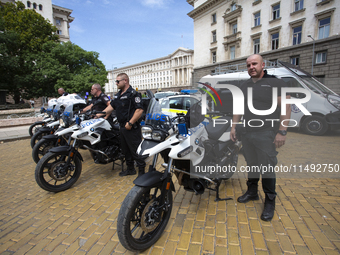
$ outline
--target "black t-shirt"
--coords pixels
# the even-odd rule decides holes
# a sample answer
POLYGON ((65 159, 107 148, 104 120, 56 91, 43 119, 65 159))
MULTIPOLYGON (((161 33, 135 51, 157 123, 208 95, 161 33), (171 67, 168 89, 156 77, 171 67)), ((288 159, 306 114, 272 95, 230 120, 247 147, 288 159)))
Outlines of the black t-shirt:
POLYGON ((121 91, 120 91, 115 95, 113 100, 111 102, 111 106, 116 110, 116 114, 119 124, 123 124, 127 122, 131 119, 134 114, 136 109, 143 109, 143 107, 140 93, 136 91, 130 86, 127 90, 126 92, 121 95, 121 91))
POLYGON ((243 117, 246 124, 246 131, 253 131, 277 130, 280 124, 278 120, 280 119, 281 109, 277 104, 273 106, 276 110, 272 113, 268 115, 258 115, 251 112, 248 106, 248 88, 251 87, 252 89, 252 101, 253 107, 257 110, 267 110, 271 109, 273 101, 273 88, 277 88, 277 97, 281 97, 281 88, 285 87, 285 83, 280 79, 272 75, 268 75, 266 69, 264 76, 259 80, 254 83, 251 78, 244 83, 240 87, 244 95, 244 115, 243 117), (276 119, 276 121, 268 121, 273 119, 276 119))
POLYGON ((97 97, 95 97, 92 99, 92 103, 93 105, 91 110, 102 111, 107 107, 107 102, 111 101, 110 100, 106 94, 102 93, 97 97))

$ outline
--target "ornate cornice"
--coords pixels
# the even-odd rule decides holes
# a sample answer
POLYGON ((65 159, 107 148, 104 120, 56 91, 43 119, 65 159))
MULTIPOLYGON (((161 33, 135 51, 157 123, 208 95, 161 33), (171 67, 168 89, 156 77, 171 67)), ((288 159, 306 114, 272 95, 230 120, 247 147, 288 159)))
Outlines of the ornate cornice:
POLYGON ((232 0, 208 0, 208 1, 201 5, 196 8, 192 11, 187 14, 190 17, 194 19, 199 15, 209 10, 213 7, 220 3, 224 2, 228 2, 232 0))

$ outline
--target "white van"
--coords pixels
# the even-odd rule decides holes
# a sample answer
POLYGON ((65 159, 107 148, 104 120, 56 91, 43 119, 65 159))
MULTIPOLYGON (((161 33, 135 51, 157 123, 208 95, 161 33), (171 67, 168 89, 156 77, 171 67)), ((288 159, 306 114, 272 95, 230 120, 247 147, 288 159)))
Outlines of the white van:
MULTIPOLYGON (((312 75, 290 64, 279 61, 280 67, 274 67, 266 68, 268 74, 274 75, 280 78, 287 83, 287 87, 296 87, 310 90, 311 98, 308 102, 301 104, 313 115, 304 115, 300 109, 294 105, 291 106, 292 111, 291 116, 296 122, 292 123, 292 120, 289 125, 298 127, 305 133, 313 135, 322 135, 329 129, 333 130, 340 129, 340 96, 315 79, 312 75)), ((223 104, 223 108, 217 104, 214 110, 227 113, 232 113, 232 99, 231 92, 227 89, 221 89, 222 84, 231 84, 239 87, 244 81, 250 78, 246 70, 245 71, 237 72, 221 74, 208 75, 201 78, 199 83, 205 83, 215 88, 219 95, 226 104, 223 104)), ((291 97, 300 98, 306 97, 304 93, 290 93, 291 97)))

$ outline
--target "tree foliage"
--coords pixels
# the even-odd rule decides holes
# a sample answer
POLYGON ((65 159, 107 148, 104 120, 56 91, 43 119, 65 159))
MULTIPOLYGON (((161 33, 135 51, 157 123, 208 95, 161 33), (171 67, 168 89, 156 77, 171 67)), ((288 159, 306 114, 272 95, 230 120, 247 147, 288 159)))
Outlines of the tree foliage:
POLYGON ((99 54, 95 52, 88 52, 82 49, 78 46, 69 42, 65 43, 60 43, 56 32, 57 28, 50 23, 32 9, 25 9, 24 3, 18 2, 14 3, 0 4, 0 38, 0 88, 7 89, 9 94, 13 96, 18 103, 20 96, 27 99, 32 97, 49 96, 57 95, 56 91, 60 86, 70 93, 77 92, 88 91, 92 84, 96 82, 104 85, 107 73, 103 64, 98 58, 99 54))

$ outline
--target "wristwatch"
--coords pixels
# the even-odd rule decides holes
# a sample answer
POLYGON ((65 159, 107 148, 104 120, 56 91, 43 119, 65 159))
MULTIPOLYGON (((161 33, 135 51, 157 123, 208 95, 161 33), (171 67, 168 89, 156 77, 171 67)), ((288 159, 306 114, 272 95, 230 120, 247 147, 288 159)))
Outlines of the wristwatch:
POLYGON ((287 131, 283 130, 279 130, 276 132, 282 135, 282 136, 286 136, 287 135, 287 131))
POLYGON ((134 125, 130 122, 128 122, 128 125, 132 127, 134 125))

